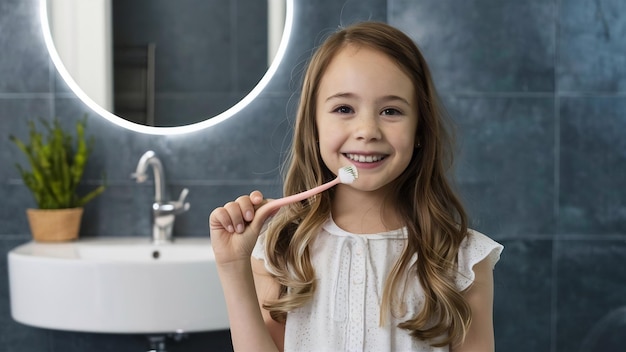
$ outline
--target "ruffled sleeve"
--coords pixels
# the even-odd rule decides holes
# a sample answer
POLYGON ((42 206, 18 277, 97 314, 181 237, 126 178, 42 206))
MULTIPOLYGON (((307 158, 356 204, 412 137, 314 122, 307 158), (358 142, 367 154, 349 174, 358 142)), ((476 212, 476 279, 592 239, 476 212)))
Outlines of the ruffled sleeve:
POLYGON ((481 233, 469 229, 467 237, 463 240, 459 249, 458 260, 458 272, 456 278, 456 286, 461 291, 467 289, 473 282, 475 278, 475 274, 473 270, 473 266, 484 259, 487 259, 492 270, 500 258, 500 254, 504 248, 502 245, 481 233))
POLYGON ((265 260, 266 256, 265 249, 264 241, 265 243, 265 232, 262 232, 259 236, 253 249, 252 253, 252 257, 256 259, 265 260))
POLYGON ((265 241, 266 237, 264 229, 261 234, 258 238, 252 252, 251 256, 256 259, 263 260, 264 262, 264 266, 267 272, 273 275, 276 275, 276 272, 270 267, 268 262, 266 259, 265 241))
POLYGON ((259 237, 258 237, 252 252, 251 256, 256 259, 264 260, 264 262, 266 258, 265 243, 266 233, 270 220, 274 217, 270 216, 265 222, 261 228, 259 237))

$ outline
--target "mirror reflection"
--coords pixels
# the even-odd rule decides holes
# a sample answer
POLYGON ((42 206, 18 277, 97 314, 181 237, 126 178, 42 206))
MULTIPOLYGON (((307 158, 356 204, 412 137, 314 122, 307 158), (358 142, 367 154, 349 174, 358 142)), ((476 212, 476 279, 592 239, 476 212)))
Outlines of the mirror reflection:
POLYGON ((148 126, 167 127, 182 126, 196 123, 220 114, 235 105, 253 89, 266 72, 278 49, 285 22, 285 0, 238 0, 234 1, 212 0, 48 0, 48 19, 54 44, 62 62, 74 81, 96 104, 128 121, 148 126))

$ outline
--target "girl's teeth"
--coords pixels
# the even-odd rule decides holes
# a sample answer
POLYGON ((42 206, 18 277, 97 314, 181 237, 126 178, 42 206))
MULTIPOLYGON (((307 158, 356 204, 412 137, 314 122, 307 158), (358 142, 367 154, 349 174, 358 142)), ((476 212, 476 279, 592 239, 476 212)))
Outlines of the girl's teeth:
POLYGON ((361 162, 365 162, 369 163, 378 161, 383 159, 383 156, 375 155, 376 156, 369 155, 367 156, 363 155, 351 154, 347 154, 348 158, 354 161, 361 162))

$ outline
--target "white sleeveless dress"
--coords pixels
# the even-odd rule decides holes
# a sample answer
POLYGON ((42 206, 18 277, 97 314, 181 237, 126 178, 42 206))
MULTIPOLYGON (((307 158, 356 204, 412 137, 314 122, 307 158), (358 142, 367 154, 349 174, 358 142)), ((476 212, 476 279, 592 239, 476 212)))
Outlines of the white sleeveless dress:
MULTIPOLYGON (((311 247, 312 264, 316 271, 317 287, 312 302, 287 314, 285 340, 285 351, 408 351, 439 352, 449 351, 448 347, 434 348, 426 341, 420 341, 411 337, 406 330, 398 328, 397 324, 414 316, 423 306, 424 294, 417 278, 411 277, 397 294, 399 302, 388 316, 391 321, 379 327, 380 303, 386 277, 402 252, 407 240, 406 230, 402 229, 378 234, 354 234, 344 231, 329 218, 311 247)), ((458 272, 456 284, 460 291, 470 286, 474 279, 473 265, 487 258, 492 269, 500 257, 503 246, 478 232, 471 230, 461 245, 458 256, 458 272)), ((265 237, 261 234, 253 252, 253 257, 264 260, 265 256, 263 242, 265 237)))

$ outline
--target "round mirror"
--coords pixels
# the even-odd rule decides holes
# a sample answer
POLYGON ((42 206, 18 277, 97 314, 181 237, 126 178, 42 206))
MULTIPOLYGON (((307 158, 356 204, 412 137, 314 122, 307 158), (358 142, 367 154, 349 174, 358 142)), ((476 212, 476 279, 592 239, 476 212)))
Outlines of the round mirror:
POLYGON ((51 58, 61 77, 81 100, 98 114, 123 127, 148 134, 175 134, 193 131, 213 125, 234 115, 248 104, 263 90, 274 74, 284 55, 291 31, 293 16, 293 0, 240 0, 236 2, 217 0, 132 0, 41 0, 40 14, 44 38, 51 58))

